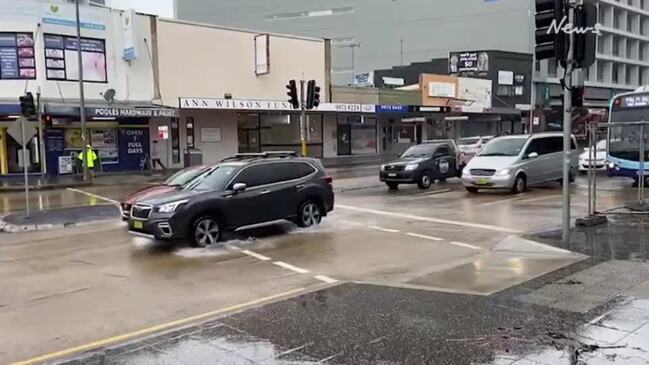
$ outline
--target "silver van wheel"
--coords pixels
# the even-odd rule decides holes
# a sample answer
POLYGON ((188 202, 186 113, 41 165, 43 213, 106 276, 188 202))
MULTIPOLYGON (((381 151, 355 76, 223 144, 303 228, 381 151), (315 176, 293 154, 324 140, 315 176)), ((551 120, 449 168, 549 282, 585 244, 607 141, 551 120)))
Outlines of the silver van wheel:
POLYGON ((515 180, 514 185, 512 189, 512 193, 516 194, 525 192, 526 190, 526 180, 524 176, 522 175, 518 175, 515 180))

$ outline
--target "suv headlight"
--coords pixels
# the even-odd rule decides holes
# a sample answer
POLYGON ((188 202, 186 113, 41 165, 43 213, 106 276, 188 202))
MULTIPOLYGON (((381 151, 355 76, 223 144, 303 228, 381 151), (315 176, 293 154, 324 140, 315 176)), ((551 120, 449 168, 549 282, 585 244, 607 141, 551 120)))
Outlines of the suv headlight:
POLYGON ((161 205, 157 208, 157 211, 161 213, 169 213, 174 212, 177 208, 183 204, 187 203, 188 201, 186 198, 185 200, 181 200, 168 203, 161 205))
POLYGON ((495 174, 498 176, 503 176, 507 175, 512 171, 509 169, 503 169, 499 171, 495 174))
POLYGON ((412 171, 417 169, 419 165, 420 164, 408 164, 407 166, 406 164, 405 171, 412 171))

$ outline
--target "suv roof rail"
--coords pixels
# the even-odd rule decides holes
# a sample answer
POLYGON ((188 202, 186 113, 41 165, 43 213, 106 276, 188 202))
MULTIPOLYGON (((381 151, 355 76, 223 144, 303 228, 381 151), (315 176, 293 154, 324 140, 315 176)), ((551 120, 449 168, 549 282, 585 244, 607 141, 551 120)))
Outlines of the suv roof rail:
POLYGON ((238 153, 234 156, 225 158, 220 162, 249 160, 253 159, 268 158, 277 157, 281 158, 290 157, 297 157, 297 153, 294 151, 265 151, 267 152, 255 153, 238 153))

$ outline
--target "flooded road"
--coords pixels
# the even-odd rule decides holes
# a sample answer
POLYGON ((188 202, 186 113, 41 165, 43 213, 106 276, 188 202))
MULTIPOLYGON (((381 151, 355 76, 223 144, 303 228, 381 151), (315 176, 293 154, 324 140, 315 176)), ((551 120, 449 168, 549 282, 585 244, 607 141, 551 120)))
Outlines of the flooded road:
MULTIPOLYGON (((121 220, 57 231, 0 235, 0 362, 4 363, 34 358, 36 363, 74 357, 88 350, 115 348, 100 355, 91 353, 89 359, 130 364, 148 363, 374 363, 379 360, 400 363, 512 363, 548 347, 547 358, 520 363, 553 363, 553 356, 567 348, 600 342, 570 342, 558 335, 574 340, 586 324, 609 311, 608 301, 583 312, 573 312, 541 300, 559 279, 600 264, 588 253, 532 238, 535 233, 556 229, 560 219, 560 189, 556 183, 515 196, 499 193, 471 195, 453 181, 425 190, 407 187, 392 193, 382 186, 336 193, 336 209, 318 228, 300 229, 286 222, 235 232, 219 247, 201 249, 158 243, 129 235, 121 220), (193 326, 194 323, 237 312, 241 313, 193 326), (156 335, 163 330, 171 333, 139 342, 140 337, 156 335), (224 357, 225 352, 240 353, 240 357, 224 357), (136 341, 134 345, 118 346, 125 341, 136 341), (203 359, 226 359, 218 362, 203 359)), ((95 187, 84 189, 85 194, 72 191, 50 192, 50 201, 92 204, 93 195, 117 201, 129 193, 125 188, 95 187)), ((601 208, 614 207, 636 195, 633 190, 613 187, 599 192, 601 208)), ((624 288, 626 304, 633 313, 643 313, 642 282, 624 288)), ((582 217, 586 211, 586 191, 578 183, 573 192, 573 217, 582 217)), ((621 314, 602 317, 591 325, 609 328, 607 320, 625 317, 621 314)), ((602 277, 600 270, 590 276, 602 277)))

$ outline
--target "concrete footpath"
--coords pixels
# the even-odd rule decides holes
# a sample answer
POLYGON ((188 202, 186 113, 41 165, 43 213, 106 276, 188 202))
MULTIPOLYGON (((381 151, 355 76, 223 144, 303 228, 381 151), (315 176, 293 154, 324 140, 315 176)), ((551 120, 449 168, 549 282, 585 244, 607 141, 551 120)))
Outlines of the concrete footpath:
POLYGON ((118 219, 120 215, 119 208, 114 205, 92 205, 94 206, 71 207, 48 210, 36 210, 27 216, 26 211, 11 214, 7 215, 0 220, 0 232, 13 233, 57 229, 118 219))

